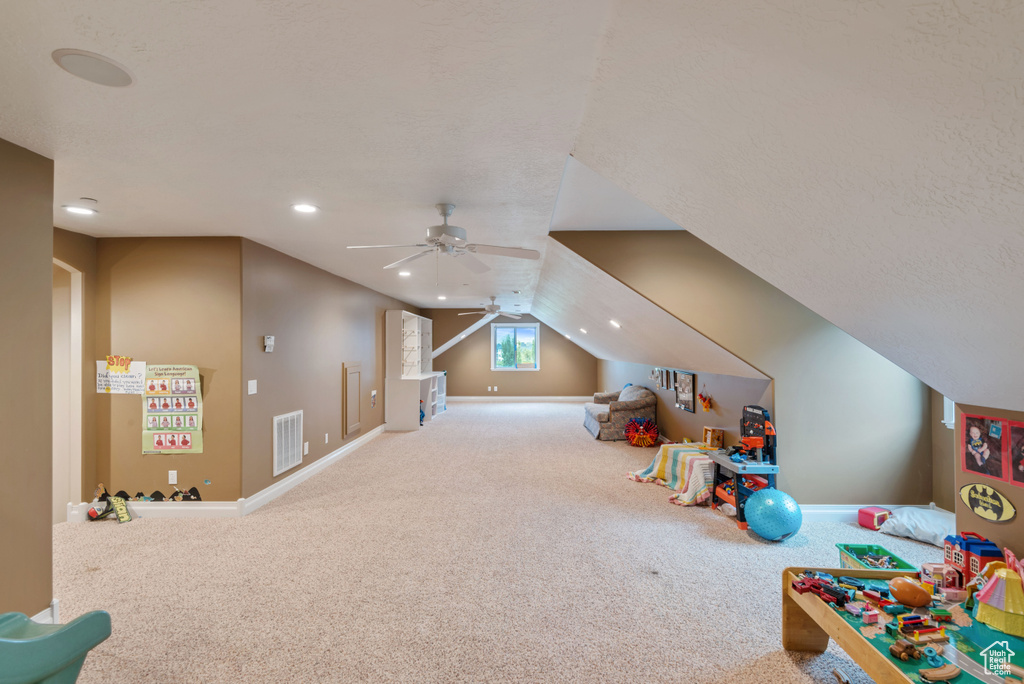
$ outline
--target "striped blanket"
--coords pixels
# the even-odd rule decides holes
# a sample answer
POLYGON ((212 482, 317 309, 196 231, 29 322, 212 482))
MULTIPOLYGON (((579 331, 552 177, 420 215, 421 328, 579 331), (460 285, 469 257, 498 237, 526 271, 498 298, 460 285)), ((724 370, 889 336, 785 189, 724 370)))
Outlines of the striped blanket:
POLYGON ((710 499, 713 476, 713 461, 703 454, 711 448, 701 443, 663 444, 648 468, 628 474, 629 479, 640 482, 661 484, 677 492, 670 497, 671 502, 678 505, 696 505, 710 499))

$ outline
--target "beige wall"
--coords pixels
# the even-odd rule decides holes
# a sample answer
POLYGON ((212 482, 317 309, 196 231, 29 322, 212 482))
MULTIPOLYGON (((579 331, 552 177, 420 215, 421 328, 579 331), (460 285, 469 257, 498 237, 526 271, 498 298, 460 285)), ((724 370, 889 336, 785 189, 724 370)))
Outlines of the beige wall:
POLYGON ((961 465, 961 445, 964 439, 962 432, 963 414, 986 416, 1024 422, 1024 412, 1019 412, 968 405, 957 404, 956 409, 956 423, 953 447, 955 463, 956 516, 957 530, 976 532, 998 544, 1000 548, 1007 547, 1020 554, 1024 548, 1024 489, 1009 482, 1003 482, 964 471, 961 465), (959 498, 959 490, 963 485, 978 482, 994 488, 1005 496, 1016 508, 1017 513, 1015 518, 1005 523, 993 523, 983 519, 971 511, 959 498))
MULTIPOLYGON (((403 309, 416 313, 418 309, 248 240, 242 240, 242 334, 241 338, 242 382, 257 379, 258 394, 242 396, 242 496, 251 496, 274 482, 272 457, 272 417, 302 409, 304 438, 309 444, 309 454, 303 457, 304 467, 384 423, 384 314, 387 309, 403 309), (342 365, 361 362, 361 430, 342 441, 342 365), (275 335, 275 349, 270 354, 263 351, 262 336, 275 335), (375 409, 370 407, 370 392, 374 389, 379 393, 375 409)), ((295 469, 280 474, 276 480, 295 473, 295 469)))
POLYGON ((174 489, 168 483, 168 470, 177 470, 179 490, 197 487, 204 500, 234 501, 241 497, 241 240, 237 238, 117 238, 97 241, 96 359, 109 353, 127 355, 150 364, 188 364, 199 366, 203 400, 204 453, 198 454, 169 454, 141 455, 142 399, 136 395, 97 395, 97 476, 111 491, 124 490, 130 495, 160 491, 166 495, 174 489))
POLYGON ((768 409, 774 419, 774 408, 772 398, 771 380, 761 380, 725 375, 696 372, 697 392, 704 386, 713 399, 711 411, 705 413, 697 403, 694 414, 676 407, 674 390, 658 390, 656 385, 648 379, 652 366, 604 360, 599 362, 599 385, 602 391, 619 391, 628 383, 644 386, 653 391, 658 396, 657 419, 660 434, 674 441, 686 438, 696 442, 702 439, 704 427, 724 428, 724 445, 739 444, 739 429, 743 405, 758 405, 768 409))
POLYGON ((943 395, 930 388, 930 402, 931 406, 929 423, 931 432, 933 472, 932 499, 937 506, 949 511, 954 511, 957 498, 955 476, 957 467, 955 432, 942 423, 943 413, 943 395))
MULTIPOLYGON (((540 371, 490 371, 490 323, 527 323, 538 322, 533 316, 524 315, 520 321, 501 317, 486 324, 450 349, 433 360, 433 369, 448 371, 447 396, 488 396, 496 398, 504 396, 588 396, 597 391, 597 359, 543 323, 539 331, 539 351, 540 371), (498 392, 487 392, 487 386, 498 386, 498 392)), ((440 346, 480 319, 475 316, 458 316, 459 309, 432 309, 421 314, 433 320, 432 334, 435 348, 440 346)))
POLYGON ((48 607, 52 596, 52 551, 51 532, 52 462, 51 347, 53 161, 0 139, 0 286, 0 319, 6 324, 0 369, 4 389, 0 395, 0 430, 5 436, 4 448, 0 452, 0 480, 7 485, 0 499, 0 545, 4 560, 0 567, 0 612, 15 611, 33 615, 48 607))
POLYGON ((932 482, 928 387, 805 307, 685 231, 656 232, 555 232, 553 237, 745 361, 774 379, 775 418, 778 432, 779 486, 805 504, 842 503, 916 504, 931 501, 932 482))
POLYGON ((109 481, 109 474, 106 480, 97 477, 96 444, 96 417, 97 395, 95 389, 95 361, 99 359, 95 349, 95 311, 97 276, 97 240, 89 236, 53 228, 53 257, 70 266, 82 274, 82 378, 81 425, 82 481, 79 501, 91 501, 96 484, 101 481, 109 481))

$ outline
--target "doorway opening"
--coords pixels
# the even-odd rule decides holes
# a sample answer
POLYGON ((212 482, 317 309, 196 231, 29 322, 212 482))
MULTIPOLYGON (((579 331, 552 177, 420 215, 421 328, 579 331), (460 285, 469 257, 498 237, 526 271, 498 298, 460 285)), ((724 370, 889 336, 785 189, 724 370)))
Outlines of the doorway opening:
POLYGON ((77 504, 81 501, 82 459, 83 284, 82 272, 57 259, 53 259, 53 276, 52 394, 53 402, 53 478, 52 523, 67 521, 67 503, 77 504))

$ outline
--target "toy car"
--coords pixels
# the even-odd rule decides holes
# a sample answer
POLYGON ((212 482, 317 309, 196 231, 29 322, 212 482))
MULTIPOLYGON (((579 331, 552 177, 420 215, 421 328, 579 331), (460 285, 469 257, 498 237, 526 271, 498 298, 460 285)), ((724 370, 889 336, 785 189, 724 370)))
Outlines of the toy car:
POLYGON ((893 645, 889 647, 890 654, 895 658, 897 658, 905 662, 912 658, 918 661, 921 657, 921 651, 909 641, 905 639, 899 639, 893 645))

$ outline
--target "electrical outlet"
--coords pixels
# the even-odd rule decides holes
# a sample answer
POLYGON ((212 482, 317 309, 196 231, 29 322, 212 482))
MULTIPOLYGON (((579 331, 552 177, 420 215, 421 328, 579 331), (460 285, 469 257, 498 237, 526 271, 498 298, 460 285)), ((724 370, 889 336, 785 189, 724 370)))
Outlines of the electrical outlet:
POLYGON ((488 392, 492 391, 491 390, 491 386, 488 386, 487 389, 488 392))
POLYGON ((178 481, 177 478, 177 470, 168 470, 168 484, 172 485, 176 485, 178 481))
POLYGON ((329 433, 325 433, 325 439, 324 443, 327 444, 329 443, 329 433))
POLYGON ((248 394, 253 395, 257 394, 257 380, 248 380, 248 394))
POLYGON ((303 453, 304 455, 308 455, 309 451, 309 444, 308 442, 304 442, 303 453))
POLYGON ((494 392, 497 392, 498 390, 497 386, 494 386, 493 388, 494 392))

